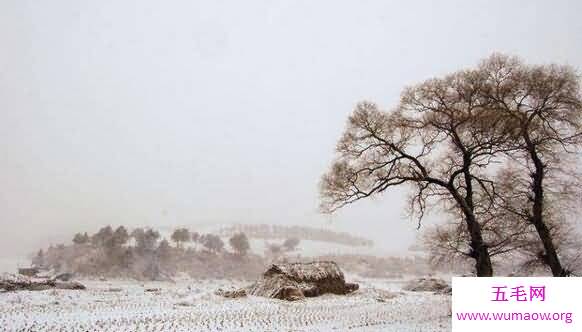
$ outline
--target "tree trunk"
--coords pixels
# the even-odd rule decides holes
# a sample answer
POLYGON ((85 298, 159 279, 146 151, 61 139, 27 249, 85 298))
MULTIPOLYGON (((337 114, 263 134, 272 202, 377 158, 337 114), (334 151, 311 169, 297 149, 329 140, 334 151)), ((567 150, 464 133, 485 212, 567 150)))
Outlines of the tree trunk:
POLYGON ((471 256, 475 261, 475 268, 477 277, 489 277, 493 276, 493 270, 487 246, 483 239, 480 225, 477 220, 474 213, 474 208, 472 182, 472 176, 469 170, 470 160, 468 154, 465 154, 464 159, 465 169, 464 174, 465 180, 466 192, 464 198, 455 188, 450 188, 452 195, 460 206, 464 214, 467 227, 471 240, 470 247, 471 245, 471 256))
POLYGON ((482 235, 481 228, 475 216, 474 212, 473 189, 472 184, 473 178, 470 171, 471 159, 469 154, 465 150, 463 158, 466 192, 464 200, 465 202, 467 211, 465 211, 467 225, 471 238, 471 242, 472 256, 475 260, 475 268, 478 277, 491 277, 493 274, 493 270, 487 246, 484 242, 482 235))
POLYGON ((489 277, 493 276, 493 270, 487 246, 484 242, 482 236, 480 225, 476 221, 473 213, 466 216, 467 225, 471 236, 471 255, 475 260, 475 268, 477 277, 489 277))
POLYGON ((552 237, 550 231, 544 221, 543 216, 544 193, 543 192, 543 181, 545 170, 545 166, 538 155, 534 145, 530 142, 529 137, 525 140, 528 144, 529 152, 535 166, 535 170, 532 175, 532 183, 533 199, 532 214, 530 218, 531 223, 533 224, 542 242, 546 256, 546 262, 549 266, 554 277, 563 277, 569 274, 562 266, 555 246, 552 240, 552 237))

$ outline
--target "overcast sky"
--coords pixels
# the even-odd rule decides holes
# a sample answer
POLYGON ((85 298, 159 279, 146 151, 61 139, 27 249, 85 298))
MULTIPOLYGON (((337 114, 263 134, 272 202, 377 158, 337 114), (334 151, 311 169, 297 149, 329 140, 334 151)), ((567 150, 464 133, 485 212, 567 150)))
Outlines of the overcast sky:
POLYGON ((87 0, 53 1, 0 0, 0 248, 2 255, 19 254, 71 232, 93 230, 104 225, 190 225, 225 222, 299 224, 342 230, 355 230, 391 250, 406 249, 416 236, 416 224, 403 214, 405 190, 387 192, 381 199, 354 205, 332 217, 318 215, 318 180, 332 159, 335 144, 354 105, 362 99, 373 100, 387 108, 397 103, 402 87, 469 66, 495 51, 510 53, 535 63, 566 63, 582 68, 582 1, 152 1, 87 0))

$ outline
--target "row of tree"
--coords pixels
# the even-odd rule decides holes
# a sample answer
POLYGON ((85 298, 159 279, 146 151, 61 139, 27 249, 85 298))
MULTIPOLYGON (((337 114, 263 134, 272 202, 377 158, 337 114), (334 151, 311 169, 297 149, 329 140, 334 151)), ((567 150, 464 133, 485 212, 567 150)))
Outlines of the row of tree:
POLYGON ((557 65, 529 65, 514 57, 496 54, 479 63, 478 68, 459 71, 441 78, 435 78, 405 89, 397 106, 392 111, 381 111, 375 103, 361 102, 349 118, 347 127, 337 146, 337 157, 321 182, 322 210, 330 212, 359 200, 375 196, 391 188, 406 185, 411 189, 410 212, 418 216, 419 224, 428 208, 437 205, 449 214, 452 225, 439 229, 442 248, 473 260, 476 276, 493 276, 492 255, 504 255, 519 249, 534 252, 554 276, 567 276, 571 273, 562 260, 558 238, 569 235, 563 232, 571 210, 578 204, 576 165, 577 152, 582 142, 582 96, 579 77, 573 67, 557 65))
POLYGON ((137 228, 130 232, 122 225, 114 229, 109 225, 100 229, 95 234, 79 233, 74 235, 72 245, 61 245, 49 247, 46 251, 41 250, 33 257, 32 264, 37 267, 80 273, 86 275, 102 275, 134 277, 152 279, 168 278, 180 271, 189 273, 195 276, 206 276, 220 273, 225 271, 225 266, 229 266, 234 276, 236 271, 247 271, 251 266, 253 271, 262 266, 262 259, 257 257, 247 257, 243 260, 243 256, 247 256, 250 246, 248 239, 245 234, 236 234, 229 239, 229 243, 233 250, 232 254, 226 251, 224 243, 219 236, 212 234, 200 234, 183 229, 176 229, 170 238, 176 243, 176 247, 171 246, 169 241, 161 238, 160 233, 153 229, 137 228), (184 248, 186 242, 194 242, 203 246, 203 250, 198 251, 195 247, 184 248))
MULTIPOLYGON (((170 241, 162 237, 158 231, 153 229, 136 228, 130 232, 123 225, 116 228, 107 225, 91 235, 87 233, 78 233, 73 236, 71 245, 50 246, 47 250, 40 250, 32 259, 33 266, 94 276, 98 275, 121 276, 155 279, 170 277, 178 272, 185 272, 194 277, 205 277, 226 275, 237 277, 253 275, 260 272, 266 263, 265 258, 250 253, 250 242, 245 233, 234 233, 228 240, 228 244, 232 249, 231 253, 225 249, 225 244, 220 236, 213 234, 200 234, 184 228, 175 229, 169 239, 176 244, 172 246, 170 241), (198 245, 202 245, 202 249, 198 250, 198 245)), ((296 247, 300 241, 296 239, 289 239, 280 245, 274 244, 268 246, 268 258, 275 259, 296 247)))
POLYGON ((344 232, 338 232, 320 228, 292 225, 294 226, 262 224, 238 224, 230 226, 223 227, 217 232, 220 236, 227 237, 237 233, 244 233, 254 238, 270 239, 277 238, 295 238, 299 239, 317 241, 335 243, 352 246, 373 246, 373 241, 356 235, 344 232))
MULTIPOLYGON (((160 233, 153 229, 136 228, 130 234, 124 226, 120 226, 114 230, 110 225, 102 228, 94 234, 90 236, 86 233, 76 233, 73 238, 73 243, 77 245, 89 245, 110 249, 127 245, 132 238, 135 244, 135 248, 141 251, 150 251, 155 249, 160 238, 160 233)), ((209 252, 217 253, 223 251, 225 244, 219 236, 214 234, 200 234, 197 232, 192 232, 185 228, 180 228, 175 230, 171 235, 171 240, 176 243, 176 247, 180 249, 184 249, 184 245, 189 243, 200 244, 209 252)), ((236 233, 229 240, 229 244, 235 252, 241 255, 245 255, 251 247, 245 233, 236 233)), ((168 241, 164 238, 161 242, 168 241)))

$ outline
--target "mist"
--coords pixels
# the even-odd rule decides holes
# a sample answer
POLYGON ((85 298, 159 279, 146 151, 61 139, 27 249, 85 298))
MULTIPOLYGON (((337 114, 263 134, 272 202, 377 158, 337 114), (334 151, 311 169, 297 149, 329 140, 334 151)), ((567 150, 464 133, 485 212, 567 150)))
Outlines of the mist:
MULTIPOLYGON (((407 190, 388 191, 382 199, 354 204, 332 216, 318 213, 318 181, 334 155, 335 145, 356 102, 370 99, 387 108, 397 103, 402 87, 476 63, 494 50, 520 56, 530 63, 559 62, 582 68, 581 3, 569 1, 510 3, 506 1, 390 2, 291 1, 274 3, 267 1, 226 2, 175 1, 171 4, 152 1, 6 1, 0 3, 0 122, 0 224, 2 229, 1 256, 25 255, 40 246, 69 240, 74 232, 95 230, 105 225, 147 226, 200 225, 231 223, 260 223, 311 226, 351 232, 370 238, 387 251, 404 251, 415 241, 417 224, 403 213, 407 190)), ((426 223, 439 222, 443 217, 432 214, 426 223)))

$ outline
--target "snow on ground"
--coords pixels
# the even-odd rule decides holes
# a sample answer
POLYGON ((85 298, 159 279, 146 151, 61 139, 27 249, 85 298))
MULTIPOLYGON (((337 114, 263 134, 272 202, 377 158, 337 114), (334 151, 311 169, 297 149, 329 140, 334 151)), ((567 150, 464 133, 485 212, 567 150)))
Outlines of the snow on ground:
POLYGON ((222 280, 210 281, 180 280, 175 283, 149 282, 144 284, 134 281, 81 281, 89 288, 85 291, 57 290, 0 293, 0 330, 5 331, 213 331, 373 331, 397 331, 401 332, 424 331, 450 331, 450 297, 443 294, 401 292, 402 280, 357 279, 361 287, 359 291, 347 296, 330 295, 291 302, 255 297, 225 299, 212 294, 218 287, 245 286, 247 282, 222 280))

